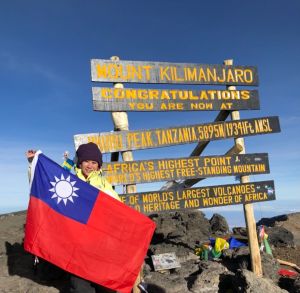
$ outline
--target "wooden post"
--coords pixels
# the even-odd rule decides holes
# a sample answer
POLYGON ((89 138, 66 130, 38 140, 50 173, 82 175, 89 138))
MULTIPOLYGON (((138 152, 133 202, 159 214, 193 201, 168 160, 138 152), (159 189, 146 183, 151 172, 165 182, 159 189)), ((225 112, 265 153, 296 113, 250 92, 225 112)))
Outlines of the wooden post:
MULTIPOLYGON (((126 112, 112 112, 112 119, 114 124, 114 128, 116 131, 129 130, 129 127, 128 116, 126 112)), ((122 157, 123 161, 133 161, 133 156, 132 151, 125 151, 123 152, 122 153, 122 157)), ((137 278, 133 288, 133 293, 140 293, 140 291, 137 286, 141 281, 142 277, 142 268, 137 278)), ((132 184, 130 185, 126 185, 125 192, 128 193, 137 193, 136 184, 132 184)), ((114 86, 116 88, 122 88, 124 87, 122 83, 115 83, 114 86)), ((113 61, 118 61, 120 60, 118 56, 112 56, 110 59, 113 61)), ((116 155, 112 155, 112 159, 118 158, 118 156, 116 155)))
MULTIPOLYGON (((262 277, 262 272, 261 259, 256 229, 256 222, 254 217, 253 204, 246 204, 242 207, 244 207, 244 215, 246 224, 250 254, 251 264, 252 270, 258 277, 262 277)), ((235 143, 241 145, 243 149, 240 154, 245 154, 245 147, 244 138, 240 137, 234 139, 235 143)), ((231 120, 240 120, 240 115, 239 111, 231 111, 231 120)), ((240 176, 240 183, 246 183, 250 182, 249 176, 240 176)), ((224 64, 229 66, 233 65, 233 60, 224 60, 224 64)), ((234 90, 237 88, 234 86, 227 86, 227 90, 234 90)))
MULTIPOLYGON (((112 117, 114 125, 114 129, 118 131, 127 130, 129 130, 128 116, 126 112, 112 112, 112 117)), ((132 151, 123 151, 122 154, 123 161, 133 161, 133 156, 132 151)), ((126 188, 126 193, 136 193, 136 186, 135 184, 133 185, 127 185, 126 188)), ((124 87, 122 83, 117 83, 113 85, 116 88, 122 88, 124 87)), ((115 61, 119 61, 119 57, 115 56, 111 56, 111 60, 115 61)))

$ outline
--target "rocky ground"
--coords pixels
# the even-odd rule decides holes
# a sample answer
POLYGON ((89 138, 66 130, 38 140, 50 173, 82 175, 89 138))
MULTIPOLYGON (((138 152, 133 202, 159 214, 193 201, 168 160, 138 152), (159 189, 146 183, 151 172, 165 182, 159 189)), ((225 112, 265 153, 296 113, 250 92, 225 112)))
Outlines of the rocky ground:
POLYGON ((300 268, 300 247, 298 246, 296 247, 292 247, 288 249, 284 247, 274 247, 272 251, 275 258, 288 261, 297 264, 300 268))
MULTIPOLYGON (((232 234, 225 219, 218 215, 213 216, 210 220, 206 219, 203 213, 196 211, 191 212, 155 215, 150 216, 157 224, 157 228, 148 252, 143 271, 145 284, 148 284, 148 293, 221 292, 285 292, 300 292, 300 277, 294 278, 281 277, 277 274, 279 267, 294 270, 290 267, 279 265, 276 258, 292 262, 300 266, 300 213, 291 214, 262 220, 257 224, 264 224, 266 228, 274 257, 262 252, 263 278, 257 278, 250 270, 249 252, 247 247, 233 250, 227 250, 220 259, 204 261, 194 254, 194 247, 208 240, 212 235, 226 237, 232 234), (182 267, 161 272, 154 271, 150 255, 165 253, 174 251, 182 267)), ((45 263, 41 263, 37 271, 33 271, 33 258, 23 250, 22 243, 26 211, 0 216, 0 292, 66 292, 67 276, 60 270, 45 263)), ((247 239, 245 227, 233 229, 235 236, 243 240, 247 239)))
MULTIPOLYGON (((293 234, 291 238, 289 242, 283 242, 277 241, 276 245, 273 245, 273 255, 277 258, 295 263, 300 267, 300 213, 294 213, 287 215, 283 215, 271 218, 264 219, 264 218, 257 223, 265 225, 270 228, 269 229, 271 231, 275 229, 285 229, 293 234)), ((268 228, 266 230, 268 234, 268 228)))

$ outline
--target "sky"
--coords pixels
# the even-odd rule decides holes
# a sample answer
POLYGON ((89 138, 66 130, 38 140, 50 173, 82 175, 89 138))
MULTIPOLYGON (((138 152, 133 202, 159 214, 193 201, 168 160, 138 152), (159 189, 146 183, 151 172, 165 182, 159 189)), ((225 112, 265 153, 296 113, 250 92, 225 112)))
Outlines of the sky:
MULTIPOLYGON (((113 131, 113 124, 110 113, 92 111, 92 89, 90 59, 108 59, 112 56, 119 56, 121 60, 152 61, 182 63, 222 64, 225 59, 233 59, 234 64, 257 66, 259 79, 260 110, 240 111, 242 119, 267 116, 280 116, 281 133, 245 138, 246 152, 251 153, 267 152, 269 155, 271 174, 251 176, 252 181, 275 180, 277 200, 273 202, 254 204, 259 217, 271 212, 279 214, 288 211, 300 211, 299 189, 300 165, 300 72, 300 2, 271 0, 235 1, 168 0, 136 1, 65 0, 55 1, 12 0, 1 2, 0 17, 0 96, 1 100, 0 117, 1 136, 0 153, 1 184, 0 197, 0 213, 27 209, 29 191, 26 160, 24 154, 27 149, 41 149, 47 156, 62 164, 63 151, 67 150, 74 154, 73 134, 113 131)), ((199 112, 152 112, 146 113, 128 112, 129 129, 145 129, 213 122, 218 112, 199 112)), ((189 156, 196 144, 140 151, 133 151, 135 160, 189 156)), ((234 144, 232 139, 210 143, 203 155, 222 155, 234 144)), ((233 177, 203 180, 200 185, 228 184, 236 183, 233 177)), ((207 213, 226 211, 242 213, 242 207, 210 208, 207 213)), ((163 183, 138 185, 138 191, 158 190, 163 183)), ((110 161, 110 155, 104 155, 104 161, 110 161)), ((97 84, 97 86, 111 86, 111 84, 97 84)))

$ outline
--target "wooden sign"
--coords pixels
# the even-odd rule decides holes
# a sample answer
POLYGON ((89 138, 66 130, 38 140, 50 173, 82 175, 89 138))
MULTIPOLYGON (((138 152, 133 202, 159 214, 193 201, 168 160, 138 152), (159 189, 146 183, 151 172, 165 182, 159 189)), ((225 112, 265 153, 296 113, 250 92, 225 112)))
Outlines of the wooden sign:
POLYGON ((161 89, 105 88, 93 87, 93 109, 97 111, 183 111, 226 110, 244 110, 259 109, 258 91, 254 90, 197 90, 161 89))
POLYGON ((168 181, 180 179, 188 179, 205 177, 228 176, 232 176, 250 174, 262 174, 269 173, 268 155, 265 153, 256 153, 254 154, 245 154, 230 156, 215 156, 189 157, 165 159, 144 160, 138 161, 118 162, 104 163, 102 167, 103 174, 108 181, 113 185, 131 184, 161 181, 168 181))
POLYGON ((262 181, 260 182, 256 182, 240 184, 209 186, 185 189, 176 189, 164 191, 157 191, 120 195, 121 200, 126 204, 145 214, 148 214, 162 212, 174 212, 180 210, 209 208, 229 205, 244 204, 274 200, 275 200, 275 196, 274 181, 262 181))
POLYGON ((74 136, 74 141, 76 150, 82 144, 93 142, 97 144, 102 153, 119 152, 119 151, 134 150, 164 147, 182 144, 186 144, 204 141, 217 140, 236 137, 250 136, 262 134, 266 134, 280 132, 279 120, 277 116, 272 117, 266 117, 224 122, 225 121, 204 124, 190 125, 177 127, 150 129, 146 130, 128 131, 122 131, 101 133, 79 134, 74 136))
POLYGON ((199 84, 228 85, 235 85, 258 86, 258 79, 257 68, 253 66, 235 66, 215 65, 199 64, 177 63, 158 62, 138 61, 117 61, 98 59, 91 59, 91 69, 92 81, 107 82, 117 82, 150 83, 173 84, 199 84))

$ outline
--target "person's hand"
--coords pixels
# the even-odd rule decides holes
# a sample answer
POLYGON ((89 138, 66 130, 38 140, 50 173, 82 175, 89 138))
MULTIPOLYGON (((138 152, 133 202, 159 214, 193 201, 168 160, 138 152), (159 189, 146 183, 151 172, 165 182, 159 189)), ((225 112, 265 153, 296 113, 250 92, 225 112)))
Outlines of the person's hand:
POLYGON ((69 151, 65 151, 63 155, 65 160, 67 160, 69 157, 69 151))
POLYGON ((31 149, 25 152, 26 159, 27 157, 28 162, 32 162, 32 161, 35 155, 36 151, 37 150, 33 150, 31 149))

